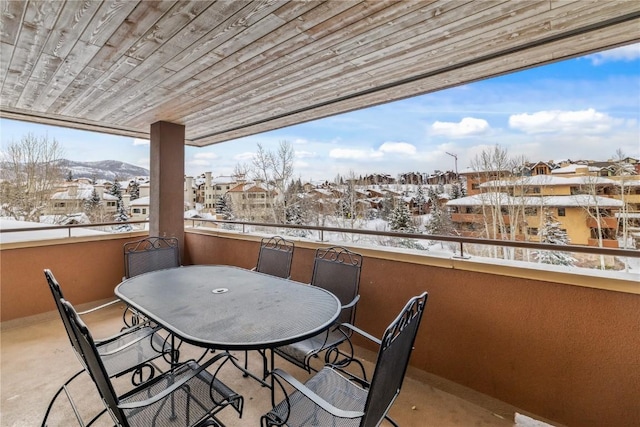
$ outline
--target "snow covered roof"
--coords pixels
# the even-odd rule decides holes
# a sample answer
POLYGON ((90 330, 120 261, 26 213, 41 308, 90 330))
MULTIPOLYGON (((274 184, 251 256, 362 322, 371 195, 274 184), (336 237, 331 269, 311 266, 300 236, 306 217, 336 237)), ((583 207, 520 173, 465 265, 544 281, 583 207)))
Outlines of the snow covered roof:
POLYGON ((612 198, 582 194, 561 196, 540 196, 524 197, 510 196, 504 193, 489 192, 491 193, 483 193, 451 200, 445 204, 448 206, 472 206, 491 205, 497 202, 504 206, 515 205, 521 205, 537 207, 538 206, 575 207, 597 206, 605 208, 609 207, 614 208, 618 208, 623 206, 623 202, 612 198))
POLYGON ((129 206, 149 206, 150 202, 150 198, 147 196, 145 197, 141 197, 130 201, 129 206))
POLYGON ((600 168, 586 165, 582 164, 572 164, 570 165, 552 170, 551 174, 560 174, 575 173, 579 169, 586 170, 590 172, 596 172, 600 170, 600 168))
POLYGON ((535 176, 523 177, 513 180, 493 180, 485 182, 479 185, 483 188, 512 187, 515 186, 549 186, 572 185, 617 185, 617 181, 608 178, 596 176, 574 176, 568 177, 545 175, 533 175, 535 176))

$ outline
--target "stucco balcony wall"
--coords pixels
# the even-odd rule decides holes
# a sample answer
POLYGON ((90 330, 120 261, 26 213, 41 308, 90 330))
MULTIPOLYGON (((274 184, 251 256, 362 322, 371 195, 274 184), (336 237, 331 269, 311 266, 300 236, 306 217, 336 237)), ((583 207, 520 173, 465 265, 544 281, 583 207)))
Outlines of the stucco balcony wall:
MULTIPOLYGON (((640 425, 640 326, 640 287, 636 282, 521 268, 513 266, 407 254, 401 252, 352 246, 342 243, 364 255, 356 324, 378 337, 409 297, 426 290, 430 293, 423 325, 420 329, 411 363, 416 368, 448 379, 563 424, 579 426, 640 425)), ((194 264, 229 264, 249 268, 256 265, 259 240, 256 235, 215 233, 186 233, 187 260, 194 264)), ((320 243, 298 241, 294 252, 292 280, 310 282, 313 254, 320 243)), ((357 342, 366 347, 369 343, 357 342)))
MULTIPOLYGON (((634 281, 588 275, 570 274, 506 264, 432 256, 428 253, 413 254, 397 250, 354 246, 340 242, 365 255, 356 324, 378 337, 409 297, 425 290, 429 292, 429 300, 412 359, 413 369, 447 379, 558 423, 573 426, 640 426, 640 390, 640 286, 634 281)), ((113 289, 123 276, 122 244, 141 236, 132 234, 115 237, 71 239, 22 245, 3 245, 0 249, 2 321, 9 323, 14 319, 51 312, 55 308, 41 270, 49 267, 65 287, 66 296, 76 304, 99 301, 113 297, 113 289)), ((260 236, 220 231, 188 231, 185 235, 183 264, 227 264, 250 268, 256 265, 260 236)), ((325 243, 297 240, 292 271, 292 280, 309 282, 314 250, 325 243)), ((357 342, 365 348, 369 343, 357 342)))

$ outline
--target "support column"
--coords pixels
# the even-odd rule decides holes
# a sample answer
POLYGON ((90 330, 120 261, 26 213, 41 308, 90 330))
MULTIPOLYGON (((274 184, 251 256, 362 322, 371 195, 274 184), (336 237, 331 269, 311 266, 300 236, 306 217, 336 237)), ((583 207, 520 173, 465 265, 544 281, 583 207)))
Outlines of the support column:
POLYGON ((150 130, 150 199, 149 236, 176 237, 179 241, 181 252, 184 252, 184 156, 185 126, 161 121, 152 124, 150 130))

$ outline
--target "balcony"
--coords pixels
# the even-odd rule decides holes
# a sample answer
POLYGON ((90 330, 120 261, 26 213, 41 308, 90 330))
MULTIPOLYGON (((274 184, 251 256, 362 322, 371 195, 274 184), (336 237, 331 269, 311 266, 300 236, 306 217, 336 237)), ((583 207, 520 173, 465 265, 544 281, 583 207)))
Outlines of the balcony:
MULTIPOLYGON (((365 256, 356 325, 378 336, 409 297, 427 289, 429 299, 405 386, 390 414, 402 425, 479 425, 512 426, 515 411, 558 425, 598 426, 603 425, 639 425, 640 409, 637 405, 639 322, 640 285, 622 273, 593 271, 569 273, 554 268, 525 268, 515 263, 500 263, 362 246, 351 246, 365 256)), ((140 232, 103 238, 90 236, 24 244, 6 244, 1 247, 2 287, 2 407, 3 425, 35 425, 43 413, 50 395, 79 365, 72 353, 54 307, 41 270, 50 267, 65 288, 66 297, 76 305, 94 305, 113 296, 113 288, 123 276, 122 244, 140 236, 140 232)), ((226 264, 249 268, 255 266, 260 236, 223 230, 188 229, 185 235, 183 264, 226 264)), ((258 417, 268 406, 268 393, 240 375, 230 381, 247 398, 246 413, 240 422, 229 412, 228 425, 258 425, 258 417)), ((303 282, 309 282, 314 251, 321 243, 301 239, 297 241, 291 278, 303 282)), ((89 323, 97 337, 117 330, 120 320, 117 309, 89 323)), ((86 406, 96 405, 94 387, 87 381, 84 387, 86 406)), ((359 354, 372 361, 372 348, 359 341, 359 354)), ((276 364, 303 378, 304 373, 280 360, 276 364)))
POLYGON ((589 238, 588 241, 588 246, 595 247, 600 247, 600 243, 602 243, 602 247, 605 248, 612 248, 614 249, 619 247, 619 244, 617 240, 611 239, 604 239, 598 240, 600 239, 589 238))
MULTIPOLYGON (((618 227, 618 219, 615 217, 601 217, 600 220, 600 228, 617 229, 618 227)), ((592 228, 598 228, 598 223, 597 219, 593 218, 587 218, 587 227, 592 228)))
MULTIPOLYGON (((451 218, 454 223, 474 223, 483 224, 487 219, 486 215, 481 214, 465 213, 452 213, 451 218)), ((504 225, 509 225, 511 219, 509 215, 502 215, 502 220, 504 225)))

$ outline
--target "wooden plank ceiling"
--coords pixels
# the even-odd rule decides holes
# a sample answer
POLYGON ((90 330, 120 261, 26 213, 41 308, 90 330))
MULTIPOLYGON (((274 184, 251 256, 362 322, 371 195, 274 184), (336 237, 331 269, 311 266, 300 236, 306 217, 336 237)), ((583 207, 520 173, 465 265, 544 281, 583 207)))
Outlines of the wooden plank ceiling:
POLYGON ((278 1, 270 0, 172 1, 94 0, 74 1, 1 1, 0 117, 148 138, 152 122, 165 121, 186 125, 187 144, 202 146, 445 88, 633 42, 640 40, 640 1, 532 0, 482 0, 398 1, 386 0, 278 1))

